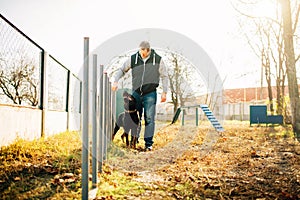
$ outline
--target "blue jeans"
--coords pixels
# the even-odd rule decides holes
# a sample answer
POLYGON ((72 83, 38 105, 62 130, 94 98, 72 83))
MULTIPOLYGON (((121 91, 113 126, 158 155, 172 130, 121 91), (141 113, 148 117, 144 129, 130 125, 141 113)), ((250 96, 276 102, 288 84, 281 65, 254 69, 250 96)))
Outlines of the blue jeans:
MULTIPOLYGON (((156 109, 157 95, 156 91, 143 95, 141 95, 136 92, 133 92, 133 96, 134 96, 137 102, 137 109, 139 112, 140 119, 142 116, 144 110, 145 129, 144 136, 145 146, 147 147, 152 146, 155 127, 155 119, 156 109)), ((138 132, 138 136, 139 138, 139 134, 138 132)))

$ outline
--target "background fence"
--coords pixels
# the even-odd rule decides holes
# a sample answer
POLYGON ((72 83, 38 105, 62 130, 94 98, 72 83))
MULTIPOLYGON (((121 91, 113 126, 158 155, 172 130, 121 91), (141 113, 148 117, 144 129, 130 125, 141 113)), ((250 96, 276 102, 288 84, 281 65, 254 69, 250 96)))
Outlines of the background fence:
POLYGON ((48 54, 45 50, 26 35, 5 18, 4 16, 0 15, 0 114, 0 146, 9 144, 17 138, 29 139, 33 139, 68 130, 80 130, 81 93, 81 80, 62 64, 56 60, 53 56, 48 54))

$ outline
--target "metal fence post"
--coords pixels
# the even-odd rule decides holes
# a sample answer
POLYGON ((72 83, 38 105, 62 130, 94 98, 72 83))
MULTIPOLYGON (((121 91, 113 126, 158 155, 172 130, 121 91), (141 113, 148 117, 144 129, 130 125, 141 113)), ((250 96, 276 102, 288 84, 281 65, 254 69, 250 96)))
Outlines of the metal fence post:
POLYGON ((104 139, 103 152, 104 153, 103 158, 105 161, 107 154, 107 139, 108 123, 107 124, 108 112, 108 81, 107 72, 104 72, 103 76, 104 82, 104 91, 103 89, 104 103, 103 116, 104 116, 103 120, 104 124, 103 129, 103 135, 104 139))
POLYGON ((97 184, 97 116, 96 114, 97 106, 96 102, 97 98, 97 55, 94 54, 93 57, 93 81, 92 100, 91 105, 92 103, 92 187, 95 188, 96 188, 97 184))
POLYGON ((48 66, 47 68, 48 62, 48 58, 49 56, 47 52, 43 51, 42 50, 41 61, 41 98, 40 96, 41 104, 42 113, 41 124, 41 137, 44 137, 46 134, 46 111, 48 107, 48 78, 47 80, 48 74, 48 66))
POLYGON ((82 123, 83 123, 82 128, 82 199, 84 200, 88 200, 88 188, 89 166, 89 136, 88 134, 89 128, 89 78, 89 39, 90 38, 86 37, 84 39, 84 56, 83 77, 83 109, 82 114, 83 118, 82 123))
POLYGON ((109 113, 108 117, 109 121, 109 127, 108 132, 109 130, 108 135, 109 135, 108 140, 108 144, 110 145, 112 137, 112 98, 111 94, 112 96, 111 84, 109 80, 108 81, 108 92, 109 96, 108 94, 109 102, 109 110, 108 114, 109 113))
MULTIPOLYGON (((113 133, 114 129, 115 119, 114 117, 116 112, 115 108, 116 108, 115 96, 116 92, 115 91, 111 91, 111 105, 112 103, 111 110, 111 121, 112 125, 111 130, 111 136, 113 133)), ((111 142, 113 142, 112 140, 111 142)))
POLYGON ((185 109, 183 109, 182 112, 182 127, 184 124, 184 117, 185 109))
POLYGON ((103 129, 104 125, 103 118, 103 112, 104 108, 103 104, 104 100, 103 89, 104 86, 103 81, 103 65, 100 65, 99 76, 99 103, 98 101, 99 109, 99 132, 98 145, 99 149, 98 156, 98 171, 101 172, 102 172, 103 156, 103 147, 104 139, 103 135, 104 133, 103 129))
POLYGON ((67 106, 66 104, 67 120, 67 131, 71 130, 70 129, 70 124, 71 108, 71 98, 70 93, 71 95, 70 91, 71 87, 71 74, 70 70, 66 70, 68 71, 67 74, 67 91, 66 98, 67 96, 66 102, 67 106))
POLYGON ((196 107, 196 126, 198 126, 198 107, 196 107))
POLYGON ((110 123, 111 125, 110 120, 110 89, 109 85, 108 76, 107 77, 107 94, 106 92, 107 100, 107 105, 106 103, 107 109, 107 119, 106 117, 107 127, 106 133, 107 141, 107 148, 109 147, 109 143, 110 133, 109 135, 110 129, 110 123))

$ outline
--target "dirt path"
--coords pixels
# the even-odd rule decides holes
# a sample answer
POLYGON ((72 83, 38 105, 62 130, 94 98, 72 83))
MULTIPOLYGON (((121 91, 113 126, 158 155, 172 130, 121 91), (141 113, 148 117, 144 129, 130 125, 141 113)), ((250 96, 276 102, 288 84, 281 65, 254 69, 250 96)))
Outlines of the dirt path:
MULTIPOLYGON (((162 147, 153 148, 155 149, 150 152, 142 152, 129 150, 125 152, 120 149, 117 150, 115 155, 108 159, 108 165, 116 170, 125 172, 125 174, 134 174, 133 180, 141 183, 150 188, 157 187, 157 184, 162 184, 166 183, 166 177, 158 172, 162 170, 166 167, 173 165, 176 161, 182 157, 182 155, 191 150, 194 152, 198 152, 197 160, 200 160, 209 154, 212 150, 219 137, 219 133, 209 128, 207 129, 207 133, 205 133, 203 141, 201 145, 194 143, 198 136, 198 128, 192 123, 186 123, 185 125, 180 127, 173 140, 162 147)), ((136 195, 126 194, 126 199, 153 199, 162 198, 160 192, 153 191, 138 197, 136 195)), ((161 124, 158 129, 165 129, 161 124)))
MULTIPOLYGON (((123 152, 123 157, 119 156, 113 163, 116 168, 127 172, 121 173, 121 177, 125 177, 129 181, 122 185, 113 185, 116 189, 110 190, 115 193, 105 193, 104 197, 111 195, 117 199, 206 199, 300 199, 300 175, 299 171, 300 165, 300 144, 293 137, 290 126, 263 127, 249 127, 248 122, 228 122, 223 133, 216 133, 209 125, 201 124, 198 129, 193 125, 177 126, 176 136, 164 144, 156 146, 153 152, 123 152), (130 183, 136 184, 135 186, 125 189, 130 183), (127 191, 123 193, 117 191, 122 189, 127 191)), ((174 127, 170 126, 157 134, 159 140, 163 140, 166 133, 175 132, 174 127)), ((107 176, 105 180, 110 180, 107 176)), ((115 176, 111 177, 115 180, 115 176)))
MULTIPOLYGON (((208 132, 202 146, 192 147, 191 143, 197 135, 197 127, 192 124, 186 124, 180 128, 172 142, 160 148, 154 148, 154 150, 150 152, 133 151, 131 150, 126 151, 119 149, 116 146, 115 153, 108 160, 107 162, 110 166, 119 170, 126 171, 133 171, 138 173, 144 175, 148 172, 154 171, 166 165, 171 164, 185 152, 191 148, 198 148, 199 152, 199 157, 203 157, 211 150, 213 145, 217 141, 219 134, 213 130, 208 132)), ((164 127, 161 125, 157 127, 158 129, 164 127)))

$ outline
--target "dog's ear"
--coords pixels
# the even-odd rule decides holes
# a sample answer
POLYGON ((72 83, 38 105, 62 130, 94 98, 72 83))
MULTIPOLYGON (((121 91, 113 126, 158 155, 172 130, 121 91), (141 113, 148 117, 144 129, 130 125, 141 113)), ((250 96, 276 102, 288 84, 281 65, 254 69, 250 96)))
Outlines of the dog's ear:
POLYGON ((129 96, 128 92, 126 91, 123 92, 123 97, 125 97, 129 96))
POLYGON ((129 100, 131 101, 135 101, 136 100, 134 96, 129 94, 128 97, 129 100))

